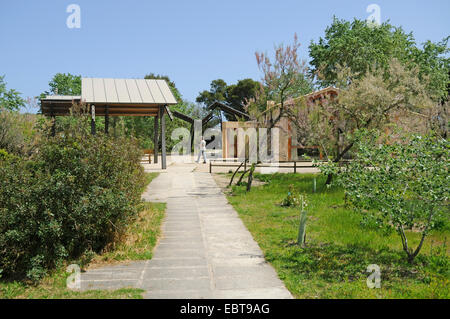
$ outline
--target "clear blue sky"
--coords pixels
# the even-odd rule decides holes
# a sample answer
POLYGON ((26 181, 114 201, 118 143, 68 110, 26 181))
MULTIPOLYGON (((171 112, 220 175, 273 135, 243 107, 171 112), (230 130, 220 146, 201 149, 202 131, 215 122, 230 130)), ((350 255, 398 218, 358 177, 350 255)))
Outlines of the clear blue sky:
POLYGON ((322 0, 318 1, 288 0, 269 1, 261 0, 179 0, 175 1, 135 0, 112 1, 86 0, 62 0, 46 1, 2 0, 0 4, 0 75, 5 75, 9 88, 14 88, 23 93, 24 97, 35 96, 48 89, 48 83, 54 74, 58 72, 77 74, 88 77, 142 78, 147 73, 166 74, 174 81, 185 99, 193 101, 199 92, 208 88, 211 80, 222 77, 228 84, 247 77, 260 78, 254 55, 255 50, 272 52, 274 44, 292 42, 293 34, 297 33, 303 46, 301 53, 308 60, 307 47, 312 39, 317 40, 331 22, 333 15, 349 20, 355 18, 366 19, 370 14, 365 12, 368 5, 374 3, 380 5, 382 22, 389 20, 392 24, 402 26, 407 32, 412 31, 420 44, 426 40, 438 41, 450 34, 450 1, 446 0, 352 0, 322 0), (81 6, 81 29, 70 29, 66 26, 67 6, 73 3, 81 6))

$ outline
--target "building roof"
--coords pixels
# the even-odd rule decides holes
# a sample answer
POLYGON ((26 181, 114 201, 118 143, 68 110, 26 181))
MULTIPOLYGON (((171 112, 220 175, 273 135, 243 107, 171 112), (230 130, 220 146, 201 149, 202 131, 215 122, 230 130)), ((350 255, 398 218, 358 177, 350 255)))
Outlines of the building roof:
POLYGON ((88 105, 95 105, 95 111, 96 115, 125 116, 156 116, 159 111, 159 107, 176 104, 178 104, 166 81, 159 79, 123 79, 101 78, 82 78, 81 92, 81 96, 50 95, 41 100, 41 110, 44 115, 69 115, 72 104, 82 102, 88 105))
POLYGON ((82 78, 82 93, 81 98, 83 102, 90 104, 98 103, 102 104, 113 103, 140 104, 176 104, 177 102, 165 80, 157 79, 123 79, 101 78, 82 78))

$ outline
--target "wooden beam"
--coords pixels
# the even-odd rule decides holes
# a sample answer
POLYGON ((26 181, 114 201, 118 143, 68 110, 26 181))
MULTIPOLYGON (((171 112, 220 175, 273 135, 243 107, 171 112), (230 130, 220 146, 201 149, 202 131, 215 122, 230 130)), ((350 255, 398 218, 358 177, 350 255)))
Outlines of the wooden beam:
POLYGON ((54 137, 56 133, 56 119, 53 109, 53 107, 51 107, 50 111, 52 122, 51 132, 51 136, 54 137))
POLYGON ((113 135, 115 139, 117 137, 117 133, 116 128, 117 117, 114 117, 113 120, 113 135))
POLYGON ((108 106, 106 106, 105 113, 105 134, 109 135, 109 110, 108 106))
POLYGON ((92 105, 91 108, 91 133, 92 135, 96 135, 96 131, 95 114, 95 105, 92 105))
POLYGON ((184 114, 177 111, 174 111, 172 112, 173 116, 174 116, 191 124, 192 126, 194 122, 194 121, 195 120, 190 117, 184 114))
POLYGON ((158 124, 159 118, 159 114, 157 114, 154 118, 154 163, 158 163, 159 144, 158 137, 159 139, 159 129, 158 124))
POLYGON ((166 169, 166 150, 165 131, 166 127, 165 122, 165 117, 164 115, 165 107, 160 107, 160 111, 161 131, 161 155, 162 153, 161 160, 161 167, 162 169, 166 169))
POLYGON ((170 110, 167 105, 164 105, 165 113, 166 111, 169 117, 170 121, 173 121, 173 116, 170 110))

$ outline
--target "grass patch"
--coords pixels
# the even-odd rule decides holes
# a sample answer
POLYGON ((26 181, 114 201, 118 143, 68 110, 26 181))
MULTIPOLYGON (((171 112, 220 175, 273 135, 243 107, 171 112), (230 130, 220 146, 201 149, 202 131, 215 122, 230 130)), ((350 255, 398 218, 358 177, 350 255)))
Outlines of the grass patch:
POLYGON ((164 217, 166 203, 149 203, 147 202, 142 204, 143 205, 143 209, 134 223, 130 225, 124 236, 119 242, 102 254, 95 257, 92 263, 95 264, 118 261, 148 260, 152 258, 152 252, 157 242, 161 232, 161 224, 164 217))
MULTIPOLYGON (((161 232, 160 228, 164 216, 165 204, 161 203, 146 203, 141 203, 142 207, 140 214, 132 224, 130 224, 127 230, 119 241, 106 249, 104 253, 94 256, 91 265, 96 266, 107 263, 136 260, 146 260, 152 258, 152 252, 155 245, 161 232)), ((71 290, 66 288, 66 280, 70 274, 65 272, 65 267, 60 267, 42 280, 36 286, 29 283, 17 281, 4 281, 0 282, 0 299, 10 299, 14 298, 21 299, 142 299, 142 294, 145 290, 130 288, 115 290, 93 290, 81 292, 71 290)), ((154 178, 158 176, 158 173, 146 173, 146 182, 142 189, 143 192, 147 186, 154 178)), ((79 265, 85 263, 78 261, 79 265)))
MULTIPOLYGON (((385 235, 361 223, 361 215, 345 206, 343 190, 335 188, 325 188, 323 176, 308 174, 282 174, 266 175, 256 174, 257 178, 268 184, 253 188, 248 194, 243 187, 233 186, 233 192, 228 198, 263 251, 267 260, 274 266, 280 277, 294 296, 298 298, 450 298, 449 270, 450 264, 449 251, 445 244, 446 239, 450 234, 447 226, 435 231, 427 238, 421 253, 413 265, 408 264, 401 248, 401 241, 397 234, 385 235), (299 209, 281 207, 280 203, 287 195, 291 184, 300 192, 307 194, 308 200, 307 245, 304 249, 296 245, 300 213, 299 209), (381 269, 381 289, 369 289, 366 284, 366 280, 369 275, 366 271, 369 264, 378 264, 381 269), (317 192, 313 192, 313 178, 317 178, 317 192)), ((420 239, 419 234, 410 232, 407 237, 412 245, 417 245, 420 239)))
POLYGON ((0 282, 0 299, 142 299, 142 294, 144 291, 140 289, 121 289, 112 291, 108 290, 93 290, 82 292, 74 291, 66 288, 66 280, 69 275, 63 268, 46 277, 36 286, 26 284, 26 283, 14 281, 15 282, 0 282))

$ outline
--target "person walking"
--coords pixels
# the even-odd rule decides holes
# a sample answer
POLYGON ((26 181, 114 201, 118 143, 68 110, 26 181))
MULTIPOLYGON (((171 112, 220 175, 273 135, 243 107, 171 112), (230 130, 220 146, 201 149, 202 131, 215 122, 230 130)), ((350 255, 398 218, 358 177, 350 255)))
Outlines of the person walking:
POLYGON ((199 163, 200 159, 200 156, 203 155, 204 162, 203 163, 205 164, 207 159, 206 158, 206 142, 203 137, 202 135, 201 137, 201 141, 200 141, 198 157, 196 161, 196 163, 199 163))

